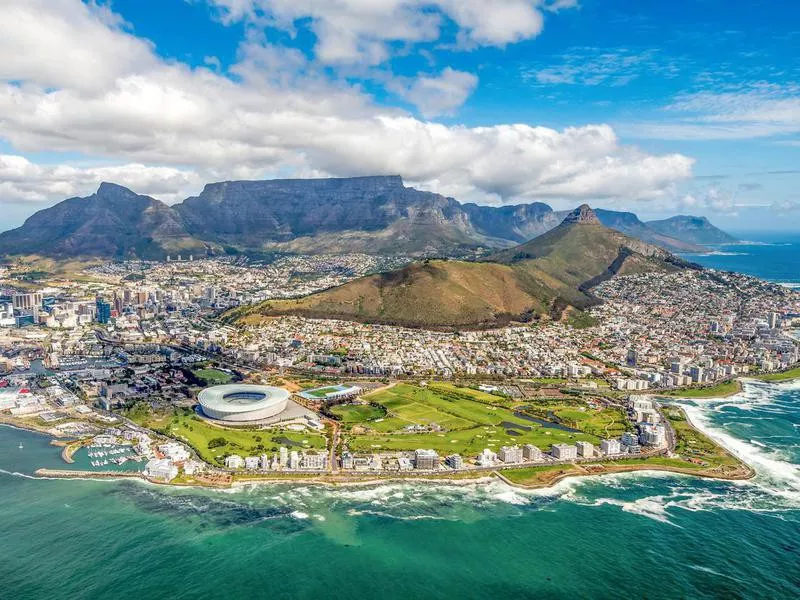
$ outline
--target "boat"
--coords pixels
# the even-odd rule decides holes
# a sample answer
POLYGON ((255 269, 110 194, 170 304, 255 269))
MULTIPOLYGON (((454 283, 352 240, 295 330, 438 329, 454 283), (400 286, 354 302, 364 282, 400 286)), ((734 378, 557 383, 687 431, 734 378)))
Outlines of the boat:
POLYGON ((23 445, 21 442, 19 445, 19 449, 23 449, 23 445))

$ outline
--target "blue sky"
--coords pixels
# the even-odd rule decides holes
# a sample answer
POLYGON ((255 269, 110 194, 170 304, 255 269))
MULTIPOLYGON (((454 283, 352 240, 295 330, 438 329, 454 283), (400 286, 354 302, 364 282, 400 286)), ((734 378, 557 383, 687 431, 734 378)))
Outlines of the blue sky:
POLYGON ((90 194, 101 180, 109 179, 172 203, 200 191, 205 182, 224 179, 400 173, 411 185, 486 204, 544 201, 563 209, 582 203, 634 211, 646 219, 678 214, 704 214, 728 230, 800 229, 800 4, 776 1, 677 0, 673 3, 611 0, 116 0, 109 2, 70 0, 9 0, 0 12, 0 157, 0 230, 19 225, 26 216, 67 196, 90 194))

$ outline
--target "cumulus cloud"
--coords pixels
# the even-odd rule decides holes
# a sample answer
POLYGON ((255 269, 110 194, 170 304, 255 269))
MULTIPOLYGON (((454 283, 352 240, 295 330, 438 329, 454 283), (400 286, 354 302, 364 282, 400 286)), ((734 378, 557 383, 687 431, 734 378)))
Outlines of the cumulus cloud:
POLYGON ((420 43, 439 39, 446 21, 452 21, 457 26, 459 43, 463 46, 502 46, 539 35, 543 27, 542 10, 557 11, 575 7, 578 3, 570 0, 267 0, 207 0, 220 10, 224 22, 245 20, 255 25, 276 27, 293 32, 299 27, 309 26, 317 37, 316 56, 325 63, 342 63, 379 64, 389 57, 388 42, 420 43))
POLYGON ((92 194, 102 181, 111 181, 130 188, 140 194, 150 195, 171 203, 181 200, 202 185, 201 176, 190 170, 181 170, 169 167, 149 166, 138 164, 112 165, 85 168, 68 165, 38 165, 21 156, 0 154, 0 198, 12 202, 44 202, 57 198, 64 198, 92 194))
POLYGON ((421 75, 409 84, 399 80, 392 82, 389 88, 418 108, 423 116, 430 118, 436 116, 452 114, 454 110, 462 106, 478 84, 478 78, 470 73, 454 70, 448 67, 439 76, 429 76, 421 75))
MULTIPOLYGON (((20 153, 46 150, 72 153, 127 164, 112 173, 109 167, 88 168, 17 165, 14 197, 39 198, 70 195, 67 178, 85 181, 112 178, 141 192, 171 196, 202 178, 212 179, 273 176, 398 174, 421 187, 475 200, 576 199, 617 198, 640 199, 663 197, 677 182, 691 176, 692 160, 679 154, 651 155, 621 144, 611 126, 600 124, 558 130, 521 124, 480 127, 451 126, 416 119, 400 111, 378 106, 359 89, 314 73, 300 53, 246 39, 232 78, 205 67, 192 68, 178 62, 165 62, 111 19, 79 1, 7 0, 23 26, 11 42, 0 34, 0 56, 11 57, 28 52, 44 52, 38 62, 56 61, 61 70, 30 68, 19 62, 4 66, 6 83, 0 83, 0 135, 20 153), (88 62, 58 63, 59 57, 71 52, 104 60, 104 84, 79 83, 88 62), (64 31, 39 49, 54 22, 64 31), (57 176, 56 171, 76 168, 68 177, 57 176), (134 48, 135 60, 122 56, 134 48), (159 178, 169 183, 158 189, 159 178)), ((438 77, 421 78, 405 88, 409 98, 431 114, 456 106, 475 84, 470 75, 446 68, 438 77)), ((241 2, 241 10, 249 10, 253 3, 241 2)), ((533 10, 540 3, 521 3, 533 10)))

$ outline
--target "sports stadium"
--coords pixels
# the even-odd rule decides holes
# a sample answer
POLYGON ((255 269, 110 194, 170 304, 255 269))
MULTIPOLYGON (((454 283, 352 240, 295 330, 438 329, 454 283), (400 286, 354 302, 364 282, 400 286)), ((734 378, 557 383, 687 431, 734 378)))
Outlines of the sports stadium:
POLYGON ((207 417, 218 420, 230 422, 244 422, 265 420, 280 414, 286 410, 289 399, 289 392, 280 388, 268 386, 241 384, 229 384, 210 387, 201 391, 198 396, 198 401, 203 412, 207 417))

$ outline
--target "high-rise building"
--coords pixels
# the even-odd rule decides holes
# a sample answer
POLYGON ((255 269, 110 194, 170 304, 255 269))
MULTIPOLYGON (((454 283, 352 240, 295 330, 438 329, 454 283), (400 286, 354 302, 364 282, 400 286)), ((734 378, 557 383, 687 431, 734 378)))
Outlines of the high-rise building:
POLYGON ((446 457, 446 464, 455 470, 462 469, 463 467, 463 458, 458 454, 454 454, 446 457))
POLYGON ((551 449, 551 453, 554 458, 561 460, 573 460, 577 458, 577 446, 561 443, 563 444, 554 444, 551 449))
POLYGON ((498 453, 498 458, 505 463, 518 463, 523 461, 523 450, 518 446, 503 446, 498 453))
POLYGON ((439 464, 439 455, 433 450, 419 449, 415 451, 415 465, 416 469, 425 470, 433 470, 437 468, 439 464))
POLYGON ((542 451, 537 447, 531 444, 526 444, 528 445, 523 446, 523 458, 530 461, 536 461, 541 460, 542 456, 542 451))
POLYGON ((41 292, 34 292, 32 293, 16 293, 12 295, 12 304, 14 309, 28 311, 35 309, 39 309, 43 303, 43 296, 41 292))
POLYGON ((99 296, 96 300, 96 321, 102 324, 106 324, 110 322, 111 316, 111 304, 102 299, 99 296))
POLYGON ((592 457, 594 454, 594 448, 592 444, 584 441, 580 441, 576 443, 577 450, 577 454, 582 457, 592 457))
POLYGON ((600 444, 600 448, 601 452, 605 455, 615 455, 621 453, 621 445, 619 440, 615 439, 608 439, 606 440, 602 440, 600 444))

